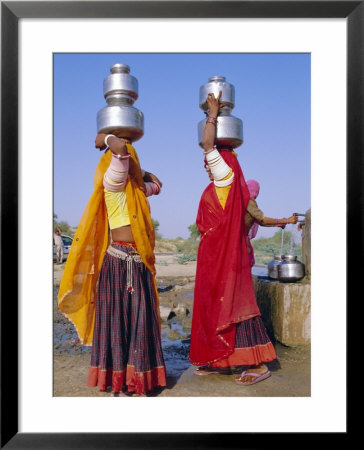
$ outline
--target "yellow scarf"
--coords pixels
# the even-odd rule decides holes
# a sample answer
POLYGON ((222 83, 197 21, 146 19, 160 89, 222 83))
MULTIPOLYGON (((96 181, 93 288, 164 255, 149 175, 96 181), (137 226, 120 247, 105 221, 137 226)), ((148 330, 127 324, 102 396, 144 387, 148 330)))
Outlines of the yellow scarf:
MULTIPOLYGON (((60 285, 58 296, 58 302, 60 310, 74 324, 82 345, 92 345, 94 325, 97 287, 97 282, 103 259, 109 243, 109 233, 106 207, 104 202, 103 177, 111 161, 111 151, 107 151, 101 158, 95 172, 94 181, 94 190, 84 211, 78 227, 69 253, 60 285)), ((159 314, 158 297, 155 276, 155 257, 154 252, 155 234, 150 212, 149 203, 145 195, 145 186, 143 180, 138 156, 132 145, 127 144, 128 151, 131 155, 129 169, 129 180, 126 186, 126 196, 132 231, 138 251, 143 262, 153 275, 154 287, 159 314)))

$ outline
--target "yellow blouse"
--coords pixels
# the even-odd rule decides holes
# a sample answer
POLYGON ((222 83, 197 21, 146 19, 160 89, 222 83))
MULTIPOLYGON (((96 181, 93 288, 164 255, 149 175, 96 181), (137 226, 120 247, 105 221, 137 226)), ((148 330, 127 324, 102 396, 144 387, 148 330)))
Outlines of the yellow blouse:
MULTIPOLYGON (((121 191, 115 192, 110 191, 104 188, 104 196, 107 212, 110 230, 117 228, 128 225, 130 225, 130 219, 127 205, 125 189, 121 191)), ((110 183, 116 183, 108 177, 107 178, 110 183)))
MULTIPOLYGON (((226 204, 227 198, 231 188, 231 183, 230 185, 222 187, 215 186, 216 193, 220 204, 224 210, 226 204)), ((225 180, 231 177, 233 173, 232 168, 229 173, 221 180, 225 180)))

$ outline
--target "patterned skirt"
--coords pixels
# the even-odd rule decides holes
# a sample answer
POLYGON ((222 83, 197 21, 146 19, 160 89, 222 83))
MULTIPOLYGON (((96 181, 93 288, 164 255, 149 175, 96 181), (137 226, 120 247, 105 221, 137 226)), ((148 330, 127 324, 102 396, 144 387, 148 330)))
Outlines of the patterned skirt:
POLYGON ((135 250, 132 246, 113 244, 105 255, 98 282, 98 291, 93 342, 88 380, 88 386, 93 387, 98 386, 101 392, 111 387, 112 392, 131 392, 142 394, 152 390, 157 386, 166 386, 166 371, 162 352, 157 303, 154 290, 152 274, 141 261, 135 250), (127 259, 123 259, 125 254, 130 255, 127 259))
POLYGON ((238 366, 244 366, 259 365, 260 363, 273 361, 277 356, 273 345, 268 335, 264 324, 260 316, 257 316, 247 320, 236 324, 236 330, 234 351, 228 358, 220 360, 210 365, 212 366, 222 368, 238 366))

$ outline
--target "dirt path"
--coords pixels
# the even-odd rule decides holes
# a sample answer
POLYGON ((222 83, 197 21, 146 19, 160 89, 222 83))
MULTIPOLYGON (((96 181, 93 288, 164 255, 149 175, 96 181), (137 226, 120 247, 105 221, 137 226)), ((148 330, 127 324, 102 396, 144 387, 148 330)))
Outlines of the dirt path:
MULTIPOLYGON (((190 325, 193 302, 193 292, 196 263, 177 264, 175 255, 157 255, 156 268, 162 318, 162 342, 166 365, 168 386, 164 390, 154 392, 151 396, 171 397, 198 396, 236 397, 253 396, 276 397, 303 397, 310 396, 310 346, 291 348, 275 343, 278 360, 268 364, 272 376, 263 382, 247 387, 242 387, 235 384, 233 379, 238 375, 212 375, 201 377, 193 376, 193 368, 188 361, 190 325)), ((54 387, 54 396, 71 397, 109 396, 109 393, 100 393, 97 388, 88 388, 86 384, 90 355, 90 348, 81 346, 78 342, 72 324, 58 311, 57 300, 58 287, 63 272, 62 267, 56 265, 54 272, 54 387)))
MULTIPOLYGON (((167 388, 160 392, 157 392, 150 396, 173 397, 241 397, 251 396, 266 397, 303 397, 310 396, 310 355, 307 348, 295 349, 289 349, 277 344, 276 346, 279 362, 269 364, 272 376, 264 382, 247 387, 242 387, 235 384, 233 379, 238 375, 210 375, 206 377, 197 377, 193 375, 193 366, 188 366, 179 378, 168 376, 167 380, 168 384, 167 388)), ((108 392, 99 392, 97 388, 90 388, 86 387, 88 367, 90 360, 90 353, 77 354, 79 355, 61 354, 55 354, 54 361, 54 396, 69 397, 75 397, 110 396, 108 392)), ((168 375, 168 361, 166 363, 168 375)))

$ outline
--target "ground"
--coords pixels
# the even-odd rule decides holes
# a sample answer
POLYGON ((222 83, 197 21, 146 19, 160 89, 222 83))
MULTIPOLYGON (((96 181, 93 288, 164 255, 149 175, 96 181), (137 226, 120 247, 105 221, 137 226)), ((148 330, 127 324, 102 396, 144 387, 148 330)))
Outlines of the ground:
MULTIPOLYGON (((211 375, 200 377, 193 375, 194 367, 188 362, 189 339, 193 302, 193 292, 196 267, 196 262, 178 263, 175 254, 156 254, 157 281, 162 315, 162 344, 166 365, 168 386, 162 390, 157 390, 149 395, 161 397, 245 397, 305 397, 310 396, 311 363, 310 354, 310 346, 286 347, 277 342, 273 343, 279 359, 267 365, 273 375, 264 381, 248 387, 235 385, 234 378, 239 374, 227 375, 211 375)), ((57 305, 57 296, 59 284, 63 271, 63 265, 54 265, 54 272, 54 397, 71 397, 110 396, 109 392, 99 392, 97 388, 88 388, 86 384, 90 357, 90 347, 84 347, 79 344, 73 326, 60 312, 57 305)))

